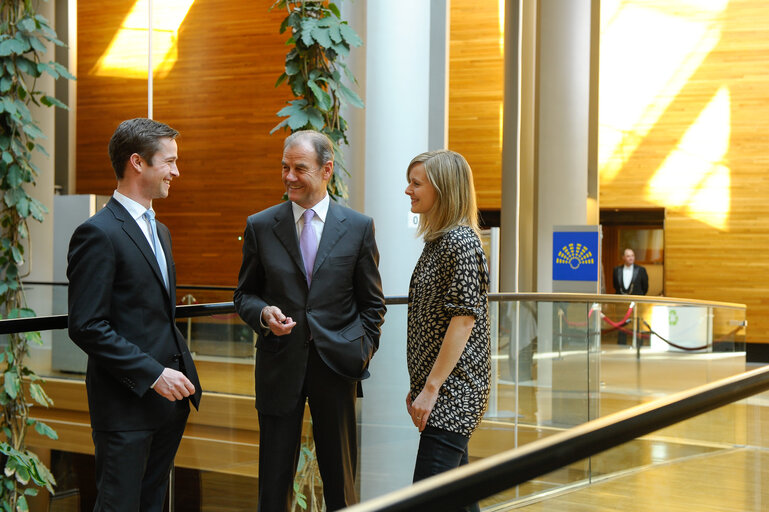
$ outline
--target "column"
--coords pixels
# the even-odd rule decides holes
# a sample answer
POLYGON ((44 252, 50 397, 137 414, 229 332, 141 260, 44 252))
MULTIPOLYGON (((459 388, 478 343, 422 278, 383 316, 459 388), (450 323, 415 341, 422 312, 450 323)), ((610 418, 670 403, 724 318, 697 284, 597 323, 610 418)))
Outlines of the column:
MULTIPOLYGON (((446 116, 431 100, 430 89, 445 87, 435 81, 445 77, 431 75, 431 54, 436 53, 436 45, 445 45, 445 32, 434 42, 431 37, 431 9, 442 4, 447 13, 447 2, 415 2, 408 0, 394 0, 387 2, 368 2, 366 6, 365 55, 365 183, 356 184, 356 196, 363 187, 364 211, 374 218, 380 255, 380 266, 385 296, 407 296, 410 276, 424 244, 417 238, 409 201, 405 194, 407 165, 413 157, 441 142, 435 130, 446 130, 436 116, 446 116)), ((405 397, 408 390, 408 376, 406 366, 406 305, 389 306, 382 334, 380 348, 370 367, 372 377, 363 383, 364 397, 361 403, 361 464, 360 471, 361 499, 368 499, 410 484, 418 442, 418 432, 411 423, 405 411, 405 397)), ((445 14, 439 22, 446 23, 445 14)))

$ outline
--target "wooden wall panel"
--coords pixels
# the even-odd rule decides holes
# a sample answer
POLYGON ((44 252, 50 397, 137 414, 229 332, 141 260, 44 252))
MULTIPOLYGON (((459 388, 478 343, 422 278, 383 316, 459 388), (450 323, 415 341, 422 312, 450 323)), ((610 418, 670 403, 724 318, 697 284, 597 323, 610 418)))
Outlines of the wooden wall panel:
POLYGON ((721 3, 670 2, 666 0, 602 1, 602 9, 613 8, 610 18, 603 12, 602 47, 621 48, 630 66, 625 66, 621 52, 613 56, 601 55, 601 99, 600 115, 602 132, 610 136, 598 137, 604 156, 601 162, 600 204, 601 208, 665 206, 665 290, 669 296, 745 303, 748 307, 748 342, 769 342, 769 252, 769 181, 767 177, 769 138, 769 53, 769 4, 763 0, 733 0, 721 3), (648 107, 635 127, 610 126, 617 120, 610 95, 621 93, 621 104, 640 110, 644 105, 629 90, 634 82, 648 79, 641 74, 647 63, 634 58, 647 53, 650 67, 663 70, 665 53, 687 55, 653 100, 664 107, 657 113, 648 107), (655 41, 634 37, 634 32, 613 33, 608 25, 632 10, 636 19, 660 19, 660 27, 681 26, 679 34, 662 29, 655 31, 655 41), (625 129, 625 144, 611 150, 605 146, 611 138, 611 130, 625 129), (640 70, 638 75, 618 75, 633 67, 640 70), (690 37, 699 26, 699 40, 690 37), (681 44, 696 41, 682 52, 681 44))
POLYGON ((503 54, 499 4, 498 0, 451 0, 450 5, 449 97, 449 148, 464 155, 473 169, 478 204, 481 209, 499 210, 501 206, 501 125, 504 72, 503 54))
MULTIPOLYGON (((274 84, 283 67, 286 36, 277 32, 285 11, 269 11, 270 2, 230 2, 222 0, 195 0, 179 29, 177 39, 178 59, 165 77, 156 76, 154 83, 154 118, 169 124, 182 133, 178 141, 180 178, 174 181, 168 199, 157 201, 154 206, 160 219, 171 228, 179 284, 235 285, 241 257, 241 237, 248 215, 280 201, 283 191, 279 173, 283 134, 269 135, 269 131, 279 120, 275 114, 291 96, 286 86, 275 89, 274 84)), ((78 2, 77 193, 111 194, 116 185, 106 150, 108 141, 117 124, 125 119, 147 115, 147 79, 98 76, 92 70, 134 4, 134 0, 118 0, 108 3, 78 2)))

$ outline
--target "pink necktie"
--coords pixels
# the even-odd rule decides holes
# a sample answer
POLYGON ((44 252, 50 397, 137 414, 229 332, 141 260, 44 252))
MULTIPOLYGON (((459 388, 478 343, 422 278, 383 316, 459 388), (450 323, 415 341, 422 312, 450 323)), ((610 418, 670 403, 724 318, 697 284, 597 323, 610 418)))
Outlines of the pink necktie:
POLYGON ((311 282, 312 278, 312 272, 317 252, 318 245, 317 236, 315 230, 312 226, 311 222, 315 214, 314 210, 308 208, 303 215, 303 227, 300 239, 300 247, 304 263, 308 286, 311 282))

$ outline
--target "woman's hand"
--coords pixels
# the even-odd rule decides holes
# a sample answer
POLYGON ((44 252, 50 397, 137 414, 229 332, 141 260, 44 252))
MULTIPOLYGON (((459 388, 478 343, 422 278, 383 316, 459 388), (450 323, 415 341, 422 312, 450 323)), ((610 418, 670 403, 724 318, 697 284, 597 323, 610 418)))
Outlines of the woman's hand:
POLYGON ((410 394, 407 398, 407 408, 414 424, 418 428, 421 433, 424 430, 429 416, 436 402, 438 396, 438 392, 437 388, 434 392, 423 389, 414 401, 411 403, 410 394))

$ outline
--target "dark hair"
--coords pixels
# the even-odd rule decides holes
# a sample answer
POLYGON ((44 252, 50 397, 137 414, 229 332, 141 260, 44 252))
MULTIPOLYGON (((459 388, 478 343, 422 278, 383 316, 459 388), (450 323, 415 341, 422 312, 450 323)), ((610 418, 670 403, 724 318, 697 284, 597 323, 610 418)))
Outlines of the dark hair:
POLYGON ((117 127, 110 140, 108 147, 109 154, 112 165, 118 180, 123 180, 126 163, 132 154, 137 153, 150 165, 155 154, 159 149, 159 139, 164 138, 174 139, 179 135, 178 131, 165 124, 146 118, 136 118, 124 121, 117 127))
POLYGON ((284 151, 290 147, 302 141, 307 140, 312 146, 316 154, 318 160, 317 162, 318 166, 322 166, 329 161, 334 162, 334 152, 332 143, 329 137, 320 132, 312 130, 301 130, 293 133, 287 137, 284 142, 284 151))

